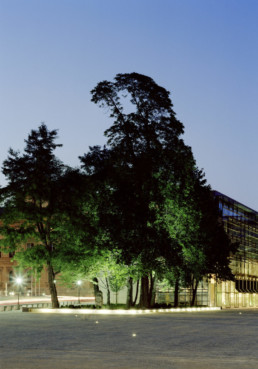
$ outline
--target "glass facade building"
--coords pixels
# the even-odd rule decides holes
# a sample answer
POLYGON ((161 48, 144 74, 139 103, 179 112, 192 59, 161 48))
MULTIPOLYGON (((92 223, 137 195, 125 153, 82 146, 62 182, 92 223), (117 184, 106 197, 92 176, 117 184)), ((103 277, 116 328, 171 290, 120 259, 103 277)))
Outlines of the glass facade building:
POLYGON ((239 242, 239 247, 237 253, 231 257, 231 268, 235 278, 235 282, 214 282, 213 287, 210 286, 210 304, 225 307, 258 307, 258 213, 250 208, 217 191, 213 191, 217 200, 225 230, 228 235, 233 242, 239 242))

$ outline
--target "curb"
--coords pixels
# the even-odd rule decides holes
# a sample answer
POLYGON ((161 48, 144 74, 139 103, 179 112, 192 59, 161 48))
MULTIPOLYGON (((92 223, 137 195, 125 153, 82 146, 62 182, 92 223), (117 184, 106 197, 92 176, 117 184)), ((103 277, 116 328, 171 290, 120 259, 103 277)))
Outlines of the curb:
POLYGON ((108 315, 140 315, 158 313, 183 313, 198 312, 202 312, 221 311, 220 307, 193 308, 187 308, 153 309, 139 310, 135 309, 129 310, 116 309, 118 310, 98 309, 74 309, 64 308, 60 309, 38 308, 36 309, 26 307, 22 309, 23 312, 36 313, 41 313, 64 314, 76 314, 80 315, 85 314, 108 315))

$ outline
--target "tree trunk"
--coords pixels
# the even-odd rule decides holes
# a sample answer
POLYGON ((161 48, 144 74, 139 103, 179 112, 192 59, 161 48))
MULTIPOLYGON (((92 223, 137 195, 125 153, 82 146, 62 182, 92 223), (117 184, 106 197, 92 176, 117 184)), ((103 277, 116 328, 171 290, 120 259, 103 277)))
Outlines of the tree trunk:
POLYGON ((47 261, 47 267, 48 279, 48 283, 51 297, 52 307, 53 308, 59 308, 59 304, 56 287, 54 273, 53 268, 50 261, 47 261))
POLYGON ((96 308, 101 308, 103 304, 103 296, 102 291, 99 289, 99 285, 98 280, 95 276, 93 279, 94 294, 95 298, 95 304, 96 308))
POLYGON ((191 305, 189 306, 193 307, 194 306, 196 297, 197 289, 199 281, 195 280, 197 281, 193 281, 192 296, 191 305))
POLYGON ((102 308, 103 302, 103 294, 101 290, 99 290, 96 294, 95 300, 95 304, 96 308, 102 308))
POLYGON ((141 290, 140 301, 139 306, 142 308, 149 308, 149 281, 148 276, 144 276, 142 277, 141 278, 141 290))
POLYGON ((109 308, 111 304, 110 297, 110 290, 109 283, 107 278, 105 278, 106 280, 107 295, 107 305, 109 308))
POLYGON ((174 306, 175 308, 178 307, 179 303, 179 278, 177 278, 175 282, 174 298, 174 306))
POLYGON ((135 306, 137 301, 139 289, 139 278, 137 281, 136 287, 136 291, 134 300, 132 304, 132 306, 135 306))
POLYGON ((133 281, 132 277, 129 277, 127 281, 127 293, 126 308, 129 309, 132 307, 133 303, 132 299, 133 285, 133 281))
POLYGON ((156 275, 153 276, 155 277, 151 277, 151 286, 149 294, 150 294, 150 305, 152 308, 155 304, 156 290, 156 275))
POLYGON ((95 276, 93 279, 93 282, 94 294, 96 300, 97 293, 99 292, 99 287, 98 280, 95 276))

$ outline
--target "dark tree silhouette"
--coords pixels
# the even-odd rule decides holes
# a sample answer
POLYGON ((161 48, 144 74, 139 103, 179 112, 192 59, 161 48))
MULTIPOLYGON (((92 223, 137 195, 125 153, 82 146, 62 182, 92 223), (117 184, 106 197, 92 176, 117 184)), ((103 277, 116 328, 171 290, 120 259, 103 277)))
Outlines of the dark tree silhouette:
POLYGON ((136 262, 141 272, 141 305, 146 307, 151 304, 155 282, 155 276, 161 267, 161 257, 172 256, 177 252, 178 245, 176 240, 172 240, 165 226, 158 222, 157 215, 157 209, 165 202, 164 189, 169 181, 172 185, 171 197, 176 191, 177 195, 185 187, 186 175, 195 175, 195 162, 190 148, 184 144, 180 136, 183 132, 183 125, 175 116, 169 96, 169 92, 155 83, 151 78, 135 73, 130 74, 118 74, 113 82, 100 82, 92 92, 92 101, 101 106, 109 109, 113 124, 105 133, 108 139, 106 148, 93 147, 88 154, 81 157, 84 170, 98 183, 101 200, 98 208, 101 226, 108 233, 113 244, 122 250, 123 261, 129 265, 136 262))
POLYGON ((74 258, 78 248, 82 245, 85 233, 82 232, 78 221, 83 221, 83 212, 78 220, 78 210, 81 206, 80 201, 83 197, 79 187, 82 183, 82 177, 79 172, 65 166, 54 154, 55 149, 63 145, 54 143, 57 137, 57 130, 49 131, 44 123, 36 130, 32 130, 26 141, 26 145, 23 154, 10 149, 8 158, 3 162, 3 173, 6 177, 8 182, 7 186, 1 189, 1 201, 4 206, 4 211, 1 217, 2 221, 1 232, 3 237, 1 243, 7 248, 20 251, 17 255, 20 260, 21 264, 40 269, 47 267, 48 281, 53 307, 59 307, 55 282, 55 277, 61 270, 63 265, 74 258), (32 239, 35 246, 28 250, 24 249, 25 242, 32 239))

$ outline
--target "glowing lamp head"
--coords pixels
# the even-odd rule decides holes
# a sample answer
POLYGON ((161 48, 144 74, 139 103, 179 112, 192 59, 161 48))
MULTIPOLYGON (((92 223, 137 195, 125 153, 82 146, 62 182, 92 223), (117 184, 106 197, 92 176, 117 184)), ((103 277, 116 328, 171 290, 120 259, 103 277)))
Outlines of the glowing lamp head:
POLYGON ((24 280, 20 277, 17 277, 16 279, 16 283, 19 285, 21 285, 23 281, 24 280))
POLYGON ((76 282, 79 287, 82 283, 82 282, 83 281, 79 280, 76 282))

